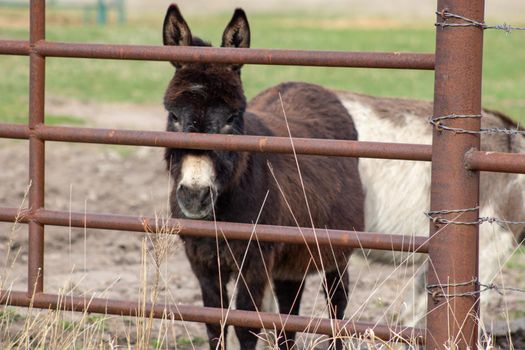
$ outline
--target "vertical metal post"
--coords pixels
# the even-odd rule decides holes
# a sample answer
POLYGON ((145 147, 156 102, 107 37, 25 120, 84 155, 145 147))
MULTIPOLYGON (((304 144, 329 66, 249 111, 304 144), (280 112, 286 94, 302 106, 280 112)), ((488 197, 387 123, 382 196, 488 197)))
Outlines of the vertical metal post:
MULTIPOLYGON (((37 53, 32 49, 30 53, 29 98, 29 127, 32 131, 38 124, 44 123, 45 73, 45 58, 37 53)), ((29 137, 29 177, 31 186, 29 193, 29 205, 32 213, 40 208, 44 207, 44 188, 45 146, 44 141, 33 135, 29 137)), ((44 226, 32 220, 29 224, 29 249, 28 268, 28 294, 39 293, 43 292, 44 242, 44 226)), ((32 48, 39 41, 45 39, 45 0, 30 0, 30 44, 32 48)))
MULTIPOLYGON (((429 295, 427 321, 427 349, 475 349, 478 335, 476 320, 478 313, 478 296, 450 296, 450 294, 476 291, 480 289, 474 281, 478 275, 478 225, 438 224, 432 222, 430 226, 431 240, 429 247, 430 260, 428 278, 428 284, 441 284, 441 297, 429 295), (452 286, 462 282, 463 286, 452 286)), ((436 30, 436 56, 434 110, 434 117, 454 114, 475 115, 481 113, 481 88, 483 33, 482 29, 472 26, 443 28, 438 26, 436 30)), ((464 163, 464 154, 472 148, 479 149, 480 143, 479 135, 463 134, 434 130, 433 135, 431 210, 462 209, 477 207, 479 202, 479 173, 466 170, 464 163)), ((445 10, 480 22, 484 21, 484 0, 438 0, 438 12, 445 10)), ((447 125, 466 129, 479 130, 481 121, 477 118, 447 119, 447 125)), ((438 215, 450 220, 477 221, 478 210, 457 214, 438 215)), ((460 20, 448 19, 447 23, 465 23, 460 20)), ((438 14, 438 21, 443 23, 443 18, 438 14)))

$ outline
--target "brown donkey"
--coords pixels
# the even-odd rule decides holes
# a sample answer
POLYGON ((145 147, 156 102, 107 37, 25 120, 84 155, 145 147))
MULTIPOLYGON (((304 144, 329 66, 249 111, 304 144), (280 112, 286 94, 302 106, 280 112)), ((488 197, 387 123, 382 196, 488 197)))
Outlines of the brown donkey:
MULTIPOLYGON (((291 155, 170 149, 164 155, 174 182, 170 202, 173 217, 195 219, 310 227, 318 227, 361 231, 364 225, 363 208, 364 197, 358 171, 358 159, 309 156, 298 156, 297 160, 291 155)), ((319 86, 302 83, 284 83, 264 91, 247 104, 240 77, 241 65, 189 63, 172 62, 177 69, 165 93, 164 104, 169 113, 167 131, 217 134, 289 136, 283 114, 284 108, 292 136, 299 137, 357 140, 357 132, 350 116, 335 94, 319 86)), ((331 318, 342 318, 347 304, 348 275, 346 270, 351 248, 260 242, 251 243, 244 241, 197 237, 183 237, 187 256, 201 287, 204 306, 229 307, 226 283, 236 274, 242 274, 237 292, 236 307, 243 310, 260 310, 264 292, 272 279, 281 314, 298 314, 305 274, 323 271, 326 278, 325 290, 331 318)), ((164 45, 197 46, 211 46, 198 38, 194 37, 176 5, 170 5, 164 21, 163 35, 164 45)), ((223 34, 221 47, 249 48, 250 30, 244 10, 237 9, 223 34)), ((259 330, 236 327, 235 331, 243 350, 255 349, 259 330)), ((225 339, 226 327, 207 323, 210 348, 217 349, 225 339)), ((296 332, 281 332, 278 336, 280 349, 292 348, 296 332)), ((337 340, 335 347, 340 350, 343 344, 337 340)))

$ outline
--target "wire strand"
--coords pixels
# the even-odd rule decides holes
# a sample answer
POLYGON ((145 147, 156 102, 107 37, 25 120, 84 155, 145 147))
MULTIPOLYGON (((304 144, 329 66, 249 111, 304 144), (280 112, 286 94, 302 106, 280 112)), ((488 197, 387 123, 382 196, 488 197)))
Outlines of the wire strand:
POLYGON ((483 22, 479 22, 461 15, 456 14, 449 12, 445 9, 441 11, 436 11, 436 14, 442 18, 443 22, 436 22, 435 26, 444 28, 449 27, 475 27, 479 28, 483 30, 489 29, 493 29, 505 31, 506 33, 510 33, 515 30, 525 30, 525 27, 512 26, 506 23, 494 25, 488 25, 483 22), (449 23, 445 22, 449 19, 458 19, 464 22, 462 23, 449 23))

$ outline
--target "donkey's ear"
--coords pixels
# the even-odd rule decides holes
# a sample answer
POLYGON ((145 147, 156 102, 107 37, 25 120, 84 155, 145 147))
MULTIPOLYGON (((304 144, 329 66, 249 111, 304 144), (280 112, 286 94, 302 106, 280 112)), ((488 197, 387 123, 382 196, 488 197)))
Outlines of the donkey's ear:
POLYGON ((241 8, 237 8, 234 13, 232 18, 226 27, 223 34, 222 41, 222 47, 250 48, 250 30, 247 18, 245 13, 241 8))
POLYGON ((191 32, 188 25, 182 16, 181 12, 176 4, 172 4, 168 9, 164 20, 163 29, 163 41, 164 45, 183 46, 190 46, 192 42, 192 37, 191 32))

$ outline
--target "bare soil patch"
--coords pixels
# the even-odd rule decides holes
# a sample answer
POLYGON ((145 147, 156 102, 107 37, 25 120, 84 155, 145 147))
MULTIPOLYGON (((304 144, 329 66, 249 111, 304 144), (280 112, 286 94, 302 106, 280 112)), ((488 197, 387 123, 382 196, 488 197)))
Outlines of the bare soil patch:
MULTIPOLYGON (((130 215, 167 217, 170 182, 163 161, 163 150, 159 148, 138 148, 111 146, 53 143, 46 144, 46 209, 79 212, 104 212, 130 215)), ((141 277, 142 242, 147 235, 138 233, 47 226, 46 233, 45 291, 52 293, 72 291, 75 295, 93 295, 119 299, 138 300, 141 286, 145 283, 141 277)), ((414 267, 401 264, 397 266, 371 265, 362 258, 363 252, 357 251, 350 267, 351 285, 347 316, 356 321, 381 322, 385 320, 395 325, 396 315, 403 306, 400 296, 415 272, 414 267)), ((90 127, 163 130, 164 114, 161 108, 129 105, 102 105, 52 98, 48 102, 48 113, 78 116, 91 115, 85 122, 90 127)), ((201 305, 200 290, 186 259, 182 243, 174 236, 174 245, 170 255, 161 267, 162 277, 159 300, 166 303, 201 305)), ((26 141, 0 140, 0 206, 18 207, 22 205, 27 187, 28 150, 26 141)), ((2 278, 14 290, 26 290, 27 234, 26 226, 0 223, 0 256, 4 256, 8 249, 19 252, 17 259, 6 267, 2 260, 0 267, 2 278)), ((319 287, 321 279, 312 275, 308 280, 301 315, 325 316, 325 302, 319 287)), ((505 318, 505 310, 525 310, 522 294, 511 294, 504 299, 494 298, 488 319, 505 318)), ((516 268, 503 270, 501 281, 510 286, 521 286, 525 269, 516 268)), ((178 333, 206 338, 205 331, 202 325, 187 322, 177 324, 178 333)), ((517 266, 525 266, 524 255, 514 261, 517 266)), ((108 329, 116 338, 119 327, 108 329)), ((152 276, 153 267, 150 262, 149 271, 152 276)), ((114 321, 121 325, 123 321, 114 321)))

